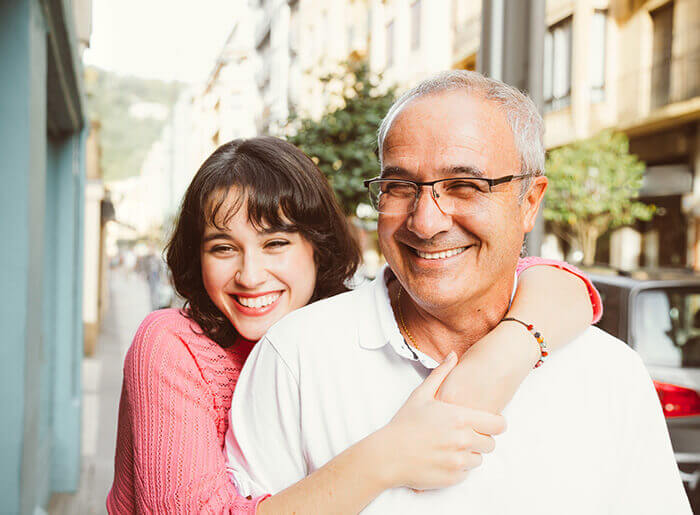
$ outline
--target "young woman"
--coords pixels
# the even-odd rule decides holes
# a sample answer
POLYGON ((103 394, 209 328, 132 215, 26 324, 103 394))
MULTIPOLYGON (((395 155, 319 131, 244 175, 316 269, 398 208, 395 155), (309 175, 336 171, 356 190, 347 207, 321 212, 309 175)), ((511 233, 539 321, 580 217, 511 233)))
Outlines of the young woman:
MULTIPOLYGON (((479 465, 480 455, 493 449, 492 435, 503 430, 502 409, 539 358, 539 348, 530 334, 515 324, 500 324, 460 359, 451 356, 418 387, 389 424, 353 446, 307 478, 277 495, 255 499, 241 498, 229 480, 222 451, 233 390, 243 363, 255 342, 282 316, 311 302, 343 292, 359 261, 359 252, 325 178, 305 154, 282 140, 267 137, 233 141, 220 147, 203 164, 187 190, 176 227, 166 254, 177 292, 188 301, 185 310, 160 310, 148 316, 139 328, 125 360, 113 486, 106 503, 109 513, 243 513, 356 512, 387 487, 406 486, 419 489, 447 486, 463 479, 467 470, 479 465), (465 406, 449 404, 434 398, 442 384, 441 397, 465 406)), ((566 264, 530 258, 518 265, 519 285, 508 315, 528 320, 545 333, 552 349, 571 341, 600 311, 599 297, 588 281, 566 264), (545 283, 548 295, 541 295, 545 283)))

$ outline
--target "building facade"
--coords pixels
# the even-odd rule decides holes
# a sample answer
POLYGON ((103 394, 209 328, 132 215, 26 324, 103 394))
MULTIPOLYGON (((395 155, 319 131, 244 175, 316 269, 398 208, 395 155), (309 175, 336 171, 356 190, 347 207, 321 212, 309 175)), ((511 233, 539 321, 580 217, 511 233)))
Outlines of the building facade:
MULTIPOLYGON (((700 96, 700 0, 547 0, 546 5, 546 33, 544 39, 544 92, 545 145, 549 149, 592 136, 602 130, 610 128, 625 132, 630 139, 630 150, 646 163, 645 182, 640 194, 643 201, 658 206, 657 214, 652 221, 621 229, 602 239, 596 259, 623 268, 640 266, 689 267, 700 270, 700 96)), ((374 71, 383 72, 385 80, 406 87, 431 74, 449 68, 476 69, 479 52, 481 25, 481 3, 468 0, 371 0, 369 58, 374 71)), ((562 248, 551 234, 545 248, 555 256, 563 257, 562 248)))
POLYGON ((0 190, 0 236, 4 244, 0 259, 0 319, 5 337, 0 364, 0 409, 4 415, 0 443, 0 512, 36 514, 46 505, 52 492, 76 490, 80 474, 81 380, 80 367, 83 350, 82 320, 83 202, 85 175, 84 151, 86 135, 85 106, 82 91, 80 53, 89 39, 90 2, 54 0, 17 0, 0 2, 0 112, 4 113, 0 128, 3 186, 0 190))

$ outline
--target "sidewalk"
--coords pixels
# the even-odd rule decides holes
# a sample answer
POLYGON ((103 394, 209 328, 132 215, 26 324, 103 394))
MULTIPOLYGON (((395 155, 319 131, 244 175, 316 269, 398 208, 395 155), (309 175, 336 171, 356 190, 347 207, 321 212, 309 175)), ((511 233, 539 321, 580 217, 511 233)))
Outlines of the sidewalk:
POLYGON ((83 379, 82 473, 79 491, 74 494, 58 494, 53 496, 47 511, 52 515, 77 514, 88 515, 105 513, 105 500, 112 483, 119 399, 121 391, 123 359, 138 325, 150 310, 148 285, 141 276, 120 269, 110 270, 110 304, 103 321, 95 355, 83 360, 83 379))

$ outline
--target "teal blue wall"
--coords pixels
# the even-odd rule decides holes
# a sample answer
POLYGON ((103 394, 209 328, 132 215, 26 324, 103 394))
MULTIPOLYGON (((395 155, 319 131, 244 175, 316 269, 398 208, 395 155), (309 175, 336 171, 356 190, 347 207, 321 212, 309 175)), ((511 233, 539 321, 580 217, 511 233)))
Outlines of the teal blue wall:
POLYGON ((82 343, 82 248, 82 214, 84 183, 83 138, 80 132, 64 139, 49 139, 49 147, 57 158, 55 164, 47 173, 54 176, 57 200, 53 216, 54 235, 47 233, 47 237, 53 240, 53 260, 55 283, 54 295, 55 305, 53 370, 53 440, 51 478, 52 491, 70 491, 77 487, 80 471, 80 462, 73 457, 80 452, 81 379, 82 343))
POLYGON ((0 401, 3 414, 2 435, 0 442, 0 500, 3 512, 14 513, 29 510, 30 499, 22 503, 20 486, 26 478, 36 489, 40 487, 37 481, 26 476, 35 473, 40 451, 24 453, 25 429, 30 440, 38 441, 38 389, 27 378, 27 370, 40 363, 41 344, 40 323, 31 323, 29 313, 42 314, 36 303, 40 294, 30 288, 41 284, 42 268, 39 264, 43 239, 43 220, 39 219, 44 201, 46 111, 45 106, 46 90, 46 40, 40 8, 35 2, 3 0, 0 4, 0 72, 4 78, 0 81, 0 110, 3 120, 0 124, 0 153, 2 157, 2 187, 0 191, 0 238, 6 251, 0 253, 0 325, 4 330, 7 344, 0 346, 0 401), (39 209, 32 209, 38 201, 39 209))
POLYGON ((80 126, 49 138, 47 125, 47 69, 51 55, 47 51, 46 5, 67 5, 48 0, 0 0, 0 178, 0 238, 3 250, 0 254, 0 323, 5 341, 0 347, 0 513, 34 513, 37 507, 46 505, 52 492, 76 490, 80 475, 80 441, 82 330, 82 245, 84 173, 84 134, 80 126))

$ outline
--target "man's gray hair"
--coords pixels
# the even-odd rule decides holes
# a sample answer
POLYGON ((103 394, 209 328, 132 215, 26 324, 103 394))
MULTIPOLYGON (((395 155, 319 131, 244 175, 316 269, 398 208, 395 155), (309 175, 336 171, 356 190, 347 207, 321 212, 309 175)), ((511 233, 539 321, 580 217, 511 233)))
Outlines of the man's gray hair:
POLYGON ((543 139, 544 124, 535 104, 529 97, 517 89, 500 81, 486 77, 476 72, 461 70, 450 70, 430 77, 403 94, 392 106, 383 119, 378 131, 378 147, 380 163, 383 163, 383 153, 384 141, 395 119, 408 104, 419 97, 455 90, 463 90, 467 93, 473 93, 481 95, 486 99, 495 103, 503 109, 514 136, 515 144, 520 157, 521 168, 520 173, 543 175, 545 166, 545 152, 543 139))

